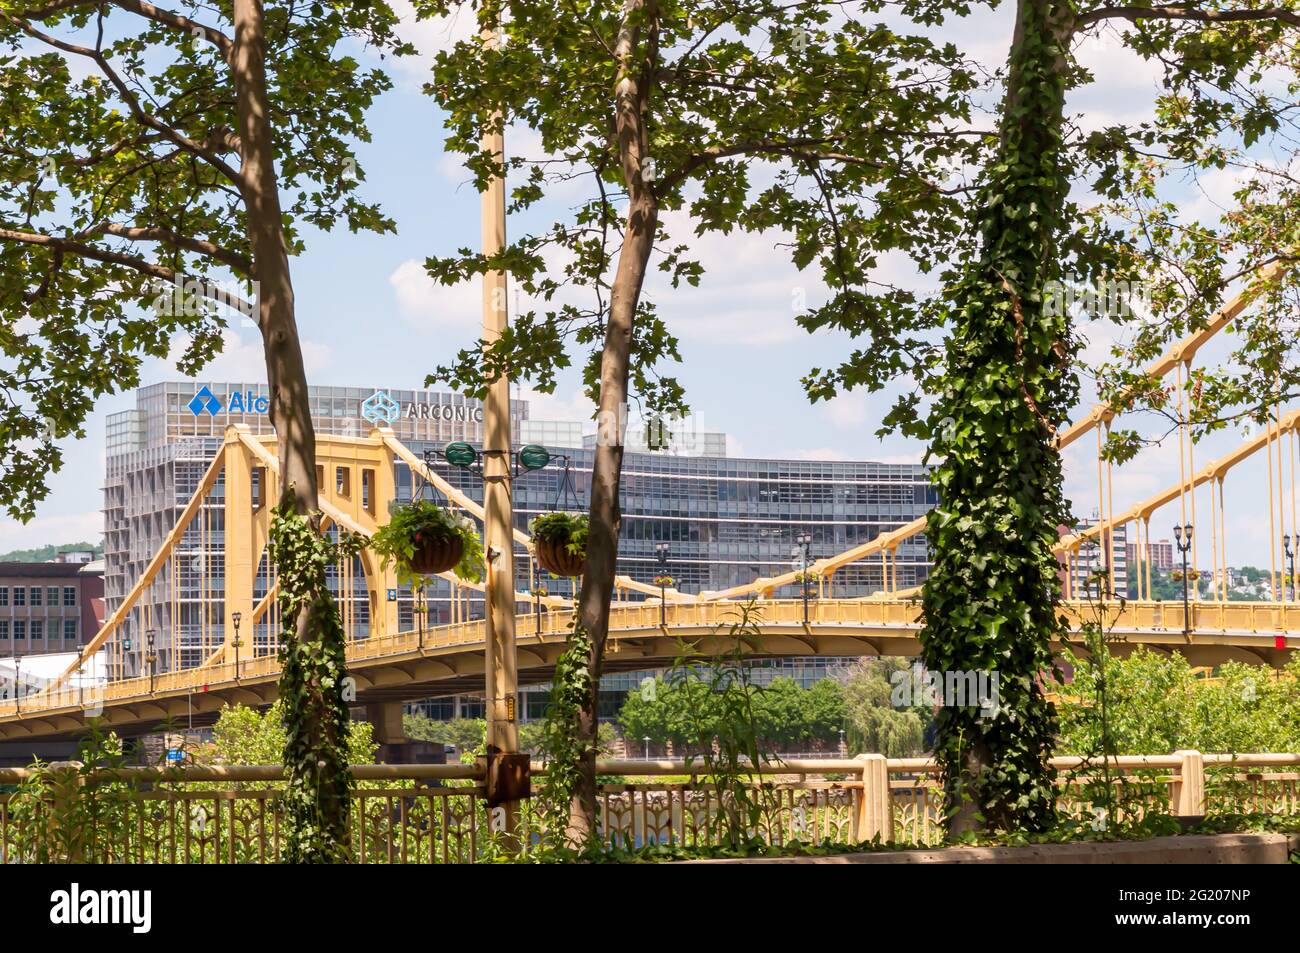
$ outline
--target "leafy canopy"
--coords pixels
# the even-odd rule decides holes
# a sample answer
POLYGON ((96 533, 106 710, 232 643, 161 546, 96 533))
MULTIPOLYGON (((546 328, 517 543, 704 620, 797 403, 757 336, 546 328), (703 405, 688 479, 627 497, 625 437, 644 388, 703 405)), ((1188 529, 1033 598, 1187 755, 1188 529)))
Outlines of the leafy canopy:
MULTIPOLYGON (((209 4, 183 0, 172 11, 135 0, 52 0, 0 0, 0 309, 12 318, 0 328, 0 502, 15 518, 28 519, 47 492, 45 477, 63 464, 58 439, 84 435, 84 422, 99 397, 136 386, 144 357, 164 358, 177 335, 187 339, 177 362, 183 373, 194 374, 221 349, 221 333, 233 318, 223 307, 252 316, 257 268, 248 243, 236 92, 229 63, 235 47, 230 0, 209 4)), ((303 250, 302 226, 390 232, 394 223, 355 194, 364 173, 354 156, 353 143, 370 139, 363 113, 391 83, 380 70, 361 61, 366 46, 383 55, 410 52, 394 35, 395 16, 384 0, 304 4, 269 1, 264 4, 267 82, 287 245, 291 255, 303 250)))
MULTIPOLYGON (((462 155, 480 190, 493 175, 510 172, 509 212, 542 224, 489 258, 468 248, 425 262, 433 279, 451 286, 492 270, 506 270, 540 307, 515 315, 510 328, 489 347, 469 347, 430 376, 476 395, 505 371, 548 392, 576 349, 582 356, 586 388, 594 400, 599 388, 599 360, 628 191, 614 124, 615 85, 634 70, 643 89, 650 152, 637 173, 651 185, 660 214, 653 264, 673 289, 702 282, 705 266, 691 256, 689 234, 771 233, 800 269, 810 269, 831 289, 825 302, 809 304, 798 318, 808 329, 855 321, 890 339, 898 355, 911 347, 910 296, 873 277, 885 252, 902 252, 926 271, 957 234, 962 183, 951 170, 978 157, 981 137, 965 135, 977 78, 955 49, 870 19, 882 5, 869 2, 852 11, 828 0, 784 4, 769 0, 624 4, 615 0, 576 0, 564 3, 506 0, 479 7, 485 23, 500 12, 505 40, 495 49, 473 39, 439 55, 427 90, 447 112, 447 149, 462 155), (504 163, 480 147, 481 136, 512 124, 504 163), (580 187, 576 203, 559 209, 547 197, 561 183, 580 187), (530 130, 538 148, 530 155, 512 154, 515 130, 530 130), (631 42, 631 54, 619 57, 619 38, 631 42)), ((632 390, 651 413, 678 411, 684 404, 682 387, 658 367, 679 357, 677 340, 644 293, 634 322, 631 360, 632 390)), ((448 15, 469 6, 461 0, 417 0, 421 16, 448 15)), ((881 381, 896 373, 895 358, 887 358, 878 370, 881 381)))

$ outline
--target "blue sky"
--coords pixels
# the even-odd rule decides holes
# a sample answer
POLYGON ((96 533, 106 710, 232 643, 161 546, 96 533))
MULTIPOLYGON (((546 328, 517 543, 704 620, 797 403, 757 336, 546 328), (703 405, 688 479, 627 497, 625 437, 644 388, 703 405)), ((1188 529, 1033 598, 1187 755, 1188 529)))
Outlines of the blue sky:
MULTIPOLYGON (((419 90, 427 59, 403 64, 396 73, 397 87, 380 101, 370 118, 373 142, 358 151, 367 178, 360 189, 397 221, 397 235, 308 234, 308 251, 293 263, 299 320, 311 383, 418 388, 429 370, 475 339, 479 290, 434 288, 418 266, 425 257, 478 243, 479 197, 454 159, 442 153, 440 111, 419 90)), ((919 461, 921 447, 910 441, 873 436, 891 396, 848 395, 828 404, 809 405, 798 380, 811 366, 835 364, 847 341, 839 334, 809 335, 793 323, 793 289, 803 286, 815 300, 816 284, 794 270, 772 236, 709 237, 693 244, 708 271, 700 288, 651 289, 661 313, 681 338, 683 362, 676 370, 702 427, 729 433, 734 455, 919 461)), ((105 415, 134 405, 132 395, 103 400, 90 423, 85 440, 64 442, 68 462, 31 525, 0 523, 0 550, 98 536, 105 415)), ((1082 53, 1102 80, 1071 102, 1090 125, 1145 116, 1155 89, 1152 70, 1108 43, 1091 42, 1082 53)), ((1116 476, 1117 510, 1177 480, 1177 449, 1171 445, 1151 451, 1116 476)), ((1267 514, 1257 492, 1229 505, 1235 528, 1228 561, 1266 563, 1267 514)), ((204 380, 264 380, 256 330, 232 329, 223 355, 201 375, 204 380)), ((1009 10, 979 15, 951 30, 967 47, 993 64, 1005 58, 1009 10)), ((567 375, 553 396, 534 399, 533 417, 583 420, 591 415, 573 375, 567 375)), ((1082 516, 1096 505, 1095 457, 1089 449, 1067 454, 1068 489, 1082 516)), ((1189 192, 1188 203, 1205 203, 1197 214, 1214 215, 1214 202, 1227 203, 1233 180, 1211 183, 1212 196, 1189 192)), ((408 30, 426 55, 446 39, 446 27, 426 24, 408 30)), ((143 374, 145 383, 181 377, 167 362, 152 362, 143 374)), ((1196 454, 1198 466, 1240 438, 1215 438, 1196 454)), ((1098 328, 1091 350, 1100 355, 1109 341, 1109 329, 1098 328)), ((1175 513, 1160 514, 1172 526, 1175 513)))

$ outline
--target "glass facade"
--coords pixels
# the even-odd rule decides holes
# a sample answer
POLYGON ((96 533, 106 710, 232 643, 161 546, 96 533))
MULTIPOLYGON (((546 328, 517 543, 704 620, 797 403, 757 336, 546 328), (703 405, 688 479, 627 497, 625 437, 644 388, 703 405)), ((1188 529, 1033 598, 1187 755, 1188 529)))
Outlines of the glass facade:
MULTIPOLYGON (((627 452, 624 457, 619 573, 650 584, 659 573, 656 545, 668 543, 668 571, 680 591, 692 593, 725 589, 790 570, 798 534, 810 534, 813 559, 844 551, 923 515, 936 499, 923 466, 861 462, 728 458, 724 435, 718 434, 714 454, 627 452)), ((119 605, 173 526, 218 449, 228 422, 246 423, 256 433, 272 432, 268 415, 257 409, 266 385, 167 382, 138 390, 136 408, 110 429, 105 496, 105 594, 108 612, 119 605), (139 437, 128 449, 123 433, 139 437)), ((168 627, 172 611, 180 612, 182 658, 159 658, 159 671, 197 664, 221 642, 223 485, 220 479, 203 512, 182 538, 177 567, 161 573, 151 612, 156 628, 168 627)), ((512 422, 518 443, 541 443, 553 452, 547 468, 521 474, 515 481, 515 524, 522 530, 534 515, 554 509, 584 510, 588 507, 594 449, 580 447, 582 423, 530 420, 526 402, 513 401, 512 422)), ((416 455, 438 450, 452 439, 482 444, 482 410, 480 402, 445 393, 385 389, 399 409, 393 430, 416 455)), ((313 418, 321 434, 362 435, 371 429, 360 407, 376 388, 312 387, 313 418)), ((883 588, 879 562, 846 567, 835 574, 836 596, 868 595, 883 588)), ((923 581, 930 565, 923 535, 899 546, 896 585, 909 588, 923 581)), ((773 659, 762 671, 790 668, 802 683, 815 680, 839 662, 826 659, 773 659)), ((446 480, 480 502, 484 493, 479 475, 439 462, 434 466, 446 480)), ((451 621, 450 585, 435 579, 427 600, 431 624, 451 621)), ((423 487, 407 466, 398 462, 395 475, 399 498, 408 500, 423 487)), ((127 626, 120 636, 133 642, 124 674, 139 674, 143 635, 127 626)), ((608 690, 621 697, 644 674, 611 675, 608 690)), ((404 628, 415 622, 410 593, 399 592, 399 618, 404 628)), ((517 558, 519 590, 529 590, 528 561, 517 558)), ((547 580, 551 593, 568 594, 571 580, 547 580)), ((465 699, 454 706, 461 715, 482 703, 465 699)), ((481 597, 475 597, 470 614, 482 615, 481 597)), ((363 593, 366 585, 358 567, 354 578, 363 593)), ((359 616, 352 626, 365 628, 370 620, 359 616)), ((255 599, 265 592, 265 578, 255 590, 255 599)), ((776 596, 795 597, 794 586, 776 596)))

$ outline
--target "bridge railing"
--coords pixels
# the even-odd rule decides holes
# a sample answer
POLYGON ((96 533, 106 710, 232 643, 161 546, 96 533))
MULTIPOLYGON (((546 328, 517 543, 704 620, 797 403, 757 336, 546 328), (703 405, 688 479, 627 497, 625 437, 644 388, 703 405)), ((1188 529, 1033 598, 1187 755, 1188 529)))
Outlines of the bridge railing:
MULTIPOLYGON (((86 825, 77 842, 78 859, 99 862, 176 863, 271 863, 280 859, 284 846, 280 797, 284 775, 281 766, 190 767, 182 769, 126 768, 83 774, 72 764, 38 769, 0 769, 0 786, 45 781, 47 797, 34 799, 0 787, 0 861, 10 863, 66 858, 67 843, 54 833, 67 792, 96 800, 95 808, 76 816, 86 825)), ((923 847, 941 841, 941 791, 934 761, 865 755, 850 759, 791 759, 762 765, 746 787, 762 818, 753 832, 768 842, 857 843, 874 839, 923 847)), ((1227 812, 1300 814, 1300 754, 1204 754, 1184 750, 1170 755, 1112 757, 1108 767, 1079 758, 1055 758, 1062 813, 1100 827, 1124 816, 1157 813, 1188 816, 1227 812)), ((355 765, 358 786, 352 809, 352 852, 356 863, 467 863, 489 859, 499 851, 498 815, 485 807, 482 770, 474 765, 355 765)), ((698 760, 600 761, 600 837, 608 848, 663 844, 690 846, 716 843, 730 798, 702 776, 698 760)), ((524 843, 535 843, 545 824, 539 800, 533 797, 522 810, 524 843)), ((547 765, 537 762, 533 774, 544 775, 547 765)))
MULTIPOLYGON (((196 668, 96 683, 82 679, 65 682, 48 691, 30 687, 21 699, 0 698, 0 719, 78 712, 94 715, 107 703, 148 700, 149 696, 201 692, 215 686, 232 686, 238 678, 246 680, 276 678, 280 669, 274 654, 234 660, 230 659, 196 668)), ((806 612, 810 627, 843 627, 869 634, 873 628, 910 632, 920 628, 920 603, 910 599, 812 599, 806 608, 800 599, 758 601, 749 618, 767 632, 784 629, 796 634, 802 628, 806 612)), ((660 604, 652 602, 614 604, 609 625, 614 640, 656 634, 665 627, 670 635, 725 638, 746 612, 743 603, 721 601, 660 604)), ((1240 603, 1204 601, 1190 604, 1192 640, 1208 635, 1230 635, 1249 646, 1271 647, 1269 638, 1286 637, 1293 646, 1300 627, 1300 603, 1240 603)), ((346 646, 347 659, 354 661, 482 645, 482 619, 349 640, 346 646)), ((1063 608, 1075 624, 1099 620, 1108 631, 1124 633, 1179 633, 1185 628, 1182 602, 1113 601, 1103 604, 1069 603, 1063 608)), ((562 641, 570 631, 574 615, 572 610, 552 608, 520 615, 515 626, 519 640, 562 641)))

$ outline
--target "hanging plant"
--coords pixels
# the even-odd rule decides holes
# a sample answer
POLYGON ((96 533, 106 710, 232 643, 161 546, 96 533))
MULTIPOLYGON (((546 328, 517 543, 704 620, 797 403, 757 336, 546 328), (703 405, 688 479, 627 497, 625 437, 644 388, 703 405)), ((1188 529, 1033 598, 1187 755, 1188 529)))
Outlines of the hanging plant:
POLYGON ((588 530, 588 515, 581 513, 553 512, 539 515, 531 521, 530 527, 537 559, 540 566, 556 576, 579 576, 584 572, 586 561, 586 549, 588 530))
POLYGON ((395 562, 398 581, 418 587, 424 584, 424 577, 453 570, 460 579, 470 582, 480 582, 484 575, 484 566, 482 544, 476 528, 470 520, 428 500, 416 500, 411 503, 392 507, 389 521, 370 538, 370 549, 382 557, 384 568, 395 562))

